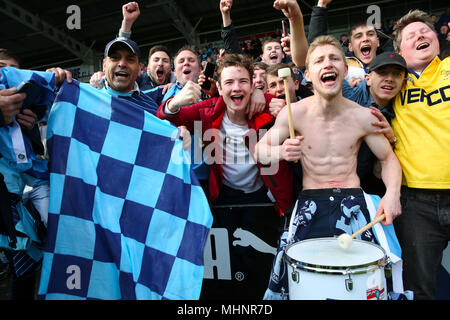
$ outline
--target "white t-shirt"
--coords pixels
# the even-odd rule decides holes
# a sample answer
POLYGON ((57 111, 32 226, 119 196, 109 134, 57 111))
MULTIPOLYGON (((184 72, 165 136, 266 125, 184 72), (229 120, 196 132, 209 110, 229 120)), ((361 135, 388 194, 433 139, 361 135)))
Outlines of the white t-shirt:
POLYGON ((260 189, 264 184, 255 161, 254 160, 245 144, 244 136, 247 132, 249 130, 248 125, 243 126, 232 123, 225 112, 220 128, 221 140, 224 144, 223 149, 224 147, 222 168, 223 170, 223 183, 227 186, 231 188, 244 191, 246 193, 254 192, 260 189))

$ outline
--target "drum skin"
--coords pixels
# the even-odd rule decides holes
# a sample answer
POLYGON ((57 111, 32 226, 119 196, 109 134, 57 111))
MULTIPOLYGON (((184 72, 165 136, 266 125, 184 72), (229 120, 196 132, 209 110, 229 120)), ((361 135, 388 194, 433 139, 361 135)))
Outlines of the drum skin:
POLYGON ((288 269, 289 299, 294 300, 387 300, 386 281, 384 270, 387 260, 385 252, 379 245, 359 240, 354 240, 351 248, 344 249, 339 246, 336 238, 316 238, 302 241, 292 244, 286 248, 286 252, 284 256, 288 269))

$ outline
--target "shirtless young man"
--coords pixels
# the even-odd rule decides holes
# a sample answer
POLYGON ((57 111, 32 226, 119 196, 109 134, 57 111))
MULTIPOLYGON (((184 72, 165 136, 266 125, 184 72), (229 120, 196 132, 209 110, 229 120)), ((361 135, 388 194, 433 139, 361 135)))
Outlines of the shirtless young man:
POLYGON ((357 153, 363 139, 382 163, 382 177, 387 189, 386 193, 379 205, 377 214, 385 213, 386 217, 383 223, 391 224, 394 218, 401 213, 399 198, 401 181, 401 167, 387 140, 383 135, 373 133, 376 129, 372 124, 376 119, 369 110, 347 99, 342 96, 342 83, 347 71, 343 52, 340 48, 337 40, 330 36, 321 36, 312 43, 308 52, 306 64, 306 78, 313 83, 315 95, 304 99, 291 105, 295 131, 297 135, 294 139, 289 139, 288 118, 287 110, 283 109, 279 114, 275 124, 256 146, 256 156, 259 161, 266 164, 276 161, 285 160, 289 161, 300 160, 304 171, 303 184, 303 190, 328 189, 337 189, 360 188, 359 178, 356 173, 357 153))
MULTIPOLYGON (((402 173, 400 165, 387 140, 382 134, 374 133, 376 129, 372 124, 376 119, 369 110, 347 99, 342 96, 342 84, 347 72, 344 54, 337 40, 331 36, 320 36, 310 46, 306 60, 306 78, 313 83, 315 95, 301 100, 291 105, 293 124, 296 136, 293 140, 289 138, 288 115, 286 107, 279 114, 274 125, 255 147, 255 155, 259 162, 266 164, 282 160, 292 161, 300 160, 303 168, 303 190, 299 195, 294 211, 288 237, 286 229, 282 236, 277 256, 281 254, 284 247, 293 242, 311 238, 336 236, 344 232, 353 233, 370 221, 364 195, 356 172, 358 151, 363 139, 380 161, 382 168, 382 178, 387 190, 378 207, 377 216, 384 212, 386 215, 383 224, 392 224, 394 218, 401 213, 400 190, 402 173)), ((280 268, 284 268, 276 259, 271 276, 271 280, 265 298, 277 298, 282 287, 287 290, 287 281, 280 268)), ((374 241, 374 236, 371 232, 362 234, 361 240, 374 241)))

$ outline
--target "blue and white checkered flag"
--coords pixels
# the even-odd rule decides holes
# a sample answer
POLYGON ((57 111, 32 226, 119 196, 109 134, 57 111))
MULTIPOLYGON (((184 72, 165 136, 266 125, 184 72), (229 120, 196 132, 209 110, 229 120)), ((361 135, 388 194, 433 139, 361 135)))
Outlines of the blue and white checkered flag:
POLYGON ((39 293, 40 299, 199 299, 203 275, 203 250, 212 221, 212 215, 205 195, 189 165, 178 159, 183 158, 182 140, 173 138, 178 129, 145 111, 134 102, 116 97, 74 80, 71 84, 65 82, 61 88, 50 113, 47 135, 50 159, 50 197, 47 240, 44 255, 39 293))
POLYGON ((54 93, 55 83, 54 74, 46 72, 30 70, 21 69, 17 69, 13 67, 6 67, 1 69, 0 74, 0 89, 6 89, 14 87, 18 87, 22 82, 31 82, 40 86, 41 90, 41 95, 39 96, 37 101, 33 101, 34 104, 39 105, 47 104, 49 100, 50 101, 54 99, 54 93))

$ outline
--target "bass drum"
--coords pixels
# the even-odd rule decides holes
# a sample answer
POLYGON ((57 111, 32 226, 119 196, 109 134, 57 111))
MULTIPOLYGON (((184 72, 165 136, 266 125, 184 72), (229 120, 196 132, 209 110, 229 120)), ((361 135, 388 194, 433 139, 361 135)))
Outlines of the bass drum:
POLYGON ((319 238, 305 240, 292 244, 286 248, 284 258, 288 268, 289 299, 294 300, 322 300, 326 299, 339 300, 387 300, 386 280, 384 270, 388 263, 388 259, 383 248, 375 244, 360 240, 353 240, 352 244, 347 250, 340 247, 336 238, 319 238))

